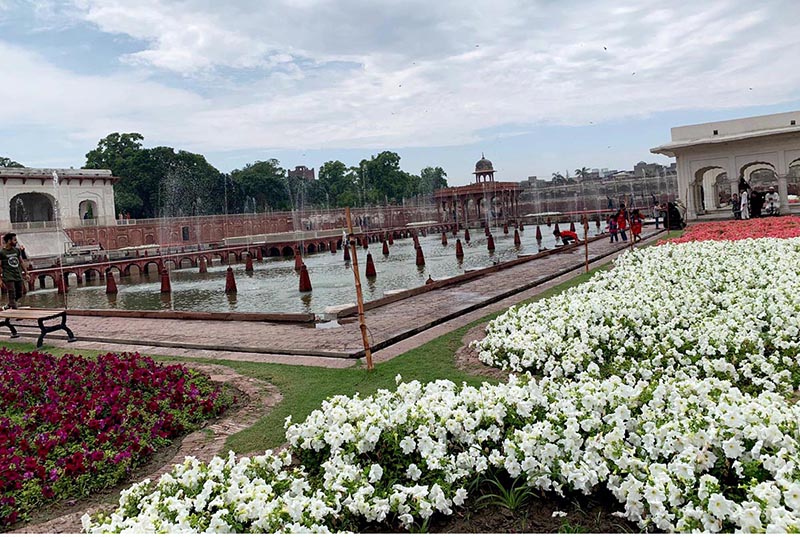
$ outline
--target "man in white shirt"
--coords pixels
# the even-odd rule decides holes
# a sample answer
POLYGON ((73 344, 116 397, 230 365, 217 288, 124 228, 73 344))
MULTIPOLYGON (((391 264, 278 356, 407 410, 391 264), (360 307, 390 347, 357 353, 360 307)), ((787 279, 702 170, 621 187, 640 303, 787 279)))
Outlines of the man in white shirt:
POLYGON ((780 208, 780 200, 779 196, 774 187, 770 186, 766 195, 765 200, 765 213, 768 215, 778 215, 780 208))

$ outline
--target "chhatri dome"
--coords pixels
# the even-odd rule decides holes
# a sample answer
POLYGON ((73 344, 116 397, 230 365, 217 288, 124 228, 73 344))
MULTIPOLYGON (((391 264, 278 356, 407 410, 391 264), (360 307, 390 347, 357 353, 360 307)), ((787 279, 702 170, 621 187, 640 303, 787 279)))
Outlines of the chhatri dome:
POLYGON ((485 158, 484 154, 482 152, 482 158, 476 163, 475 167, 475 171, 478 172, 489 171, 493 170, 493 166, 491 161, 485 158))

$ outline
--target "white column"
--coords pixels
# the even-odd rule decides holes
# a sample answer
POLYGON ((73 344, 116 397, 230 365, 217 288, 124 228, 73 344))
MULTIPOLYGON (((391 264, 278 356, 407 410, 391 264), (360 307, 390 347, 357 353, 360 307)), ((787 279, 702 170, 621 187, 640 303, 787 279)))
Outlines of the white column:
POLYGON ((787 178, 789 171, 785 156, 785 151, 778 151, 778 167, 776 171, 778 178, 778 190, 781 206, 781 210, 783 214, 788 214, 790 208, 789 203, 787 178))

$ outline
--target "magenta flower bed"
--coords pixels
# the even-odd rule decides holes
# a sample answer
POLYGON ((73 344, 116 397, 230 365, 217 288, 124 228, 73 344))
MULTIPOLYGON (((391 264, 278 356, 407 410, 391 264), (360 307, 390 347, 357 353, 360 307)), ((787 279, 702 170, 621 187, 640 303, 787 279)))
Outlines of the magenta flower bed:
POLYGON ((137 354, 107 354, 92 358, 69 355, 59 358, 41 352, 19 353, 0 348, 0 530, 24 517, 36 507, 59 499, 76 498, 118 483, 157 449, 170 443, 171 439, 199 426, 202 422, 221 413, 230 399, 213 386, 205 375, 191 372, 183 365, 162 365, 137 354))

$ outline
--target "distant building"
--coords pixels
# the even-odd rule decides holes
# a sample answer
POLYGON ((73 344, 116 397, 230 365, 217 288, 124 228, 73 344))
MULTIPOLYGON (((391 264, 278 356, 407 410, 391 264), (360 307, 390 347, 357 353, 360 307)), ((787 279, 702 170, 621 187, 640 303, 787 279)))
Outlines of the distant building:
POLYGON ((288 170, 288 178, 296 178, 303 179, 309 181, 315 181, 315 169, 313 168, 310 169, 305 166, 296 166, 294 170, 288 170))

